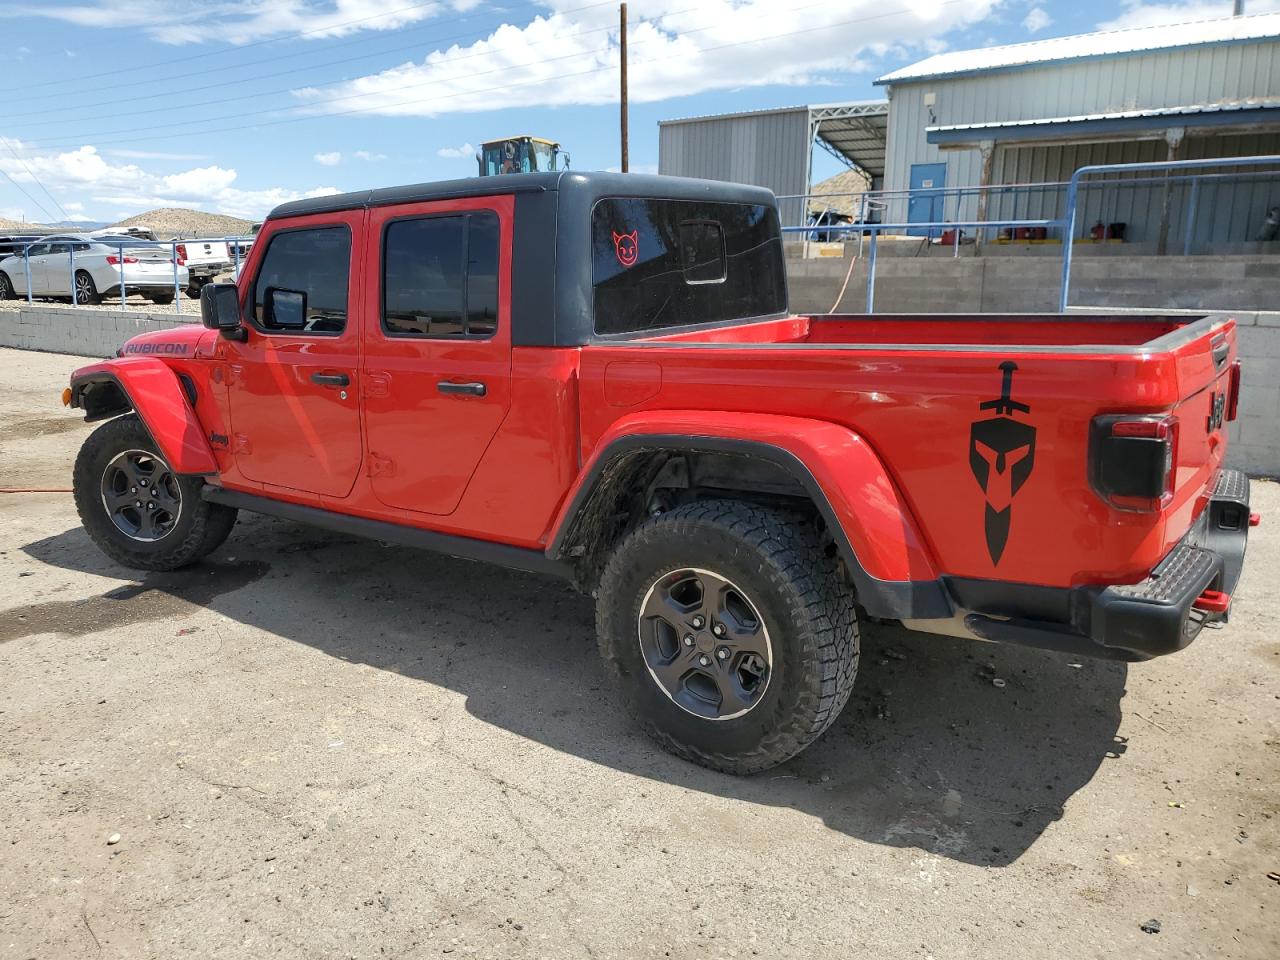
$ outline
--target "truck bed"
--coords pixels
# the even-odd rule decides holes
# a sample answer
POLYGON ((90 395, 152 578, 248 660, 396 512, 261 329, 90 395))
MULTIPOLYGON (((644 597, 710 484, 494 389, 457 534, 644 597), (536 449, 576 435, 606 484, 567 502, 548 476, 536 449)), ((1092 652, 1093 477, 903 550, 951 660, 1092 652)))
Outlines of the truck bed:
POLYGON ((875 449, 915 520, 933 568, 915 573, 1060 586, 1139 582, 1176 546, 1202 512, 1224 456, 1225 428, 1213 411, 1227 391, 1235 350, 1235 323, 1226 317, 889 316, 792 317, 589 346, 581 357, 583 457, 616 421, 638 410, 685 409, 779 414, 841 424, 875 449), (1090 446, 1095 417, 1118 414, 1178 418, 1172 493, 1156 512, 1125 512, 1105 503, 1091 488, 1090 446), (983 545, 984 491, 973 468, 975 424, 993 418, 1006 366, 1012 365, 1010 399, 1029 408, 1007 417, 1025 425, 1033 439, 1033 468, 1013 501, 1007 547, 995 560, 983 545))

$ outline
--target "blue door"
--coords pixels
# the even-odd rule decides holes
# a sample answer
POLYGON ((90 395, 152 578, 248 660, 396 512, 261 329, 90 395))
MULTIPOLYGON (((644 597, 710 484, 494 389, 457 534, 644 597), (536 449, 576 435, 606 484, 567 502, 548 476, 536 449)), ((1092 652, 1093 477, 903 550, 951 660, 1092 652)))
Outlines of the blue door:
MULTIPOLYGON (((944 197, 942 190, 946 184, 946 163, 918 163, 911 166, 910 173, 908 208, 908 222, 915 223, 941 222, 944 218, 944 197)), ((933 230, 925 229, 911 229, 907 231, 909 235, 921 236, 940 234, 941 228, 933 230)))

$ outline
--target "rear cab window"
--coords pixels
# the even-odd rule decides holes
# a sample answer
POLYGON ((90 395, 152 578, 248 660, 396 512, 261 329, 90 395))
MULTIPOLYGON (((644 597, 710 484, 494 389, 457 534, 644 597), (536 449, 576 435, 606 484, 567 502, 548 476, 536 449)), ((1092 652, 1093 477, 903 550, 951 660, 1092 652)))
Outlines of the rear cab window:
POLYGON ((787 311, 786 278, 780 228, 776 211, 772 205, 760 204, 637 198, 606 198, 597 202, 592 213, 592 270, 594 329, 597 335, 623 335, 781 315, 787 311))

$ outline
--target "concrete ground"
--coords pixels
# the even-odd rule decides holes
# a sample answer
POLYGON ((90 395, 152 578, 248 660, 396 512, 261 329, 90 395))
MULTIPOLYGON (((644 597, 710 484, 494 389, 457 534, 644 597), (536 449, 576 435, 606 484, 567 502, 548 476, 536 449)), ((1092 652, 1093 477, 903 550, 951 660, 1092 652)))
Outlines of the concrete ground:
MULTIPOLYGON (((590 957, 1277 958, 1280 950, 1280 804, 1280 509, 1280 486, 1255 483, 1255 502, 1268 520, 1255 532, 1231 627, 1205 633, 1185 652, 1151 663, 1127 666, 867 627, 858 688, 838 724, 801 758, 762 776, 734 780, 662 754, 617 713, 594 652, 591 603, 554 582, 248 515, 211 560, 180 574, 138 576, 107 561, 84 536, 68 494, 0 494, 0 959, 166 957, 590 957)), ((86 427, 56 401, 75 358, 0 350, 0 487, 64 487, 86 427)))

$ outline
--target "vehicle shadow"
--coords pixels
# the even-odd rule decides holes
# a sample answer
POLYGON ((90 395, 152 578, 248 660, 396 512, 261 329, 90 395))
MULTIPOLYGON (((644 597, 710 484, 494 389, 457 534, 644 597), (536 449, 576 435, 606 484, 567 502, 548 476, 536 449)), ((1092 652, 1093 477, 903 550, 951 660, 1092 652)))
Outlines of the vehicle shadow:
POLYGON ((696 767, 662 753, 620 715, 595 650, 593 603, 558 581, 334 534, 276 519, 243 515, 229 542, 205 562, 177 573, 136 575, 105 559, 78 526, 22 548, 33 559, 68 569, 137 580, 95 598, 41 603, 0 615, 0 642, 39 632, 82 633, 184 615, 197 606, 338 657, 448 688, 466 696, 466 710, 479 719, 537 742, 626 773, 757 804, 797 809, 820 818, 829 827, 867 842, 920 849, 967 863, 1000 866, 1013 862, 1056 820, 1073 794, 1089 782, 1103 761, 1125 750, 1117 734, 1127 671, 1125 665, 912 633, 895 626, 865 625, 860 673, 850 704, 828 733, 797 759, 756 777, 734 778, 696 767))

